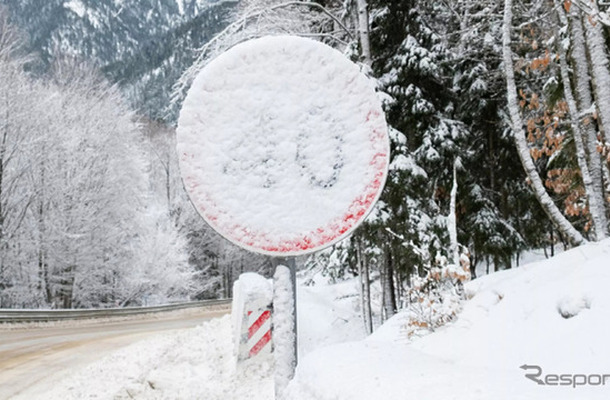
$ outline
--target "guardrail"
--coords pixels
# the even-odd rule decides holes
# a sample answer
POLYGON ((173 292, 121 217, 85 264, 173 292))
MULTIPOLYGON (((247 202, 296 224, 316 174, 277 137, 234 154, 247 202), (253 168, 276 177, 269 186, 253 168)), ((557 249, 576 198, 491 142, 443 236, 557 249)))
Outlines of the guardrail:
POLYGON ((208 308, 216 306, 230 308, 232 299, 227 299, 223 300, 208 300, 184 303, 179 303, 156 306, 115 308, 101 309, 71 309, 47 310, 0 309, 0 323, 37 322, 43 322, 63 320, 73 320, 103 318, 121 317, 128 316, 174 311, 199 307, 208 308))

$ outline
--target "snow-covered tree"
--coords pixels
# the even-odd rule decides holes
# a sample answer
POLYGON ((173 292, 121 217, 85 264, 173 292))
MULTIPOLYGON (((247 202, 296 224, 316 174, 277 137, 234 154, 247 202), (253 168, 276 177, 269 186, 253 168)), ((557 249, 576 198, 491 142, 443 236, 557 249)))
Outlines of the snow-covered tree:
POLYGON ((558 208, 547 192, 534 163, 532 159, 523 128, 524 124, 520 114, 513 60, 512 58, 511 41, 512 26, 513 22, 512 0, 505 0, 504 7, 503 48, 504 71, 506 76, 507 86, 508 108, 509 110, 513 135, 521 162, 531 184, 536 197, 551 220, 562 233, 567 236, 572 243, 579 244, 584 241, 583 237, 565 217, 558 208))
POLYGON ((175 85, 172 97, 172 107, 179 107, 197 73, 214 58, 234 45, 247 40, 267 35, 290 34, 314 38, 344 48, 353 44, 354 37, 354 30, 347 27, 341 17, 336 15, 321 2, 296 1, 284 0, 242 0, 235 9, 229 25, 196 51, 198 55, 195 61, 182 75, 175 85))
POLYGON ((158 212, 159 207, 148 198, 148 170, 142 149, 142 136, 133 112, 129 110, 116 87, 110 85, 92 69, 70 60, 57 62, 54 74, 45 82, 29 78, 23 71, 21 65, 10 58, 1 58, 0 66, 3 72, 0 78, 2 129, 0 200, 1 207, 0 300, 2 307, 101 307, 188 298, 192 292, 193 273, 187 261, 184 238, 172 223, 168 213, 158 212))
MULTIPOLYGON (((559 58, 559 65, 561 80, 563 84, 563 92, 566 103, 571 130, 576 151, 576 156, 577 162, 582 178, 593 226, 593 231, 597 239, 600 240, 606 237, 607 226, 606 213, 604 207, 603 191, 601 193, 601 169, 595 174, 596 184, 594 184, 593 177, 590 168, 591 164, 587 160, 586 144, 588 139, 587 134, 587 127, 580 124, 579 117, 580 111, 572 87, 572 81, 570 74, 569 62, 565 44, 561 37, 559 29, 557 29, 555 37, 557 50, 559 58)), ((564 26, 567 31, 568 25, 559 0, 555 2, 558 15, 559 26, 564 26)), ((600 160, 595 152, 593 158, 600 160)))

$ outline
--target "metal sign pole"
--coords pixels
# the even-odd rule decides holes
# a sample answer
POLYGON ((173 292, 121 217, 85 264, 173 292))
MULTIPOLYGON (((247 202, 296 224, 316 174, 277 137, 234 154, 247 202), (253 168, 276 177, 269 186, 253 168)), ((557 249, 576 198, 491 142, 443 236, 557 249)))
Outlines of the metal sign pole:
POLYGON ((277 400, 287 400, 286 389, 289 383, 294 377, 297 363, 298 351, 297 325, 296 262, 294 255, 287 257, 276 258, 273 262, 275 266, 273 289, 273 309, 272 318, 275 366, 275 392, 277 400))
MULTIPOLYGON (((293 321, 294 343, 293 341, 294 363, 294 368, 298 363, 298 349, 297 326, 297 298, 296 275, 296 258, 293 256, 287 257, 286 262, 287 266, 290 270, 292 292, 293 296, 293 308, 292 313, 294 321, 293 321)), ((294 376, 294 370, 293 373, 294 376)))
MULTIPOLYGON (((297 325, 297 298, 296 275, 296 256, 290 256, 286 257, 274 257, 275 261, 273 263, 275 268, 280 265, 283 265, 289 269, 290 273, 290 290, 292 291, 293 303, 293 309, 290 311, 293 318, 293 322, 292 326, 294 339, 292 345, 292 351, 294 358, 294 368, 298 363, 298 348, 297 325)), ((295 373, 292 370, 292 375, 295 373)), ((282 310, 286 312, 289 310, 282 310)))

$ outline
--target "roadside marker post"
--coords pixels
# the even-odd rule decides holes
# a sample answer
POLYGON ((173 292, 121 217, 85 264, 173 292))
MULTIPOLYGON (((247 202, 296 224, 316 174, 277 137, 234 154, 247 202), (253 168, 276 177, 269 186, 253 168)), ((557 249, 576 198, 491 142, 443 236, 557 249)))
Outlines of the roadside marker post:
POLYGON ((254 357, 260 354, 270 354, 272 351, 272 345, 271 341, 272 337, 271 314, 272 310, 271 304, 267 304, 266 301, 258 304, 254 303, 248 305, 249 310, 245 313, 246 322, 243 326, 244 332, 238 359, 242 360, 254 357))
POLYGON ((238 363, 255 357, 264 358, 271 355, 273 351, 272 313, 273 309, 273 291, 271 281, 256 273, 244 273, 236 280, 233 286, 232 320, 234 349, 238 363))

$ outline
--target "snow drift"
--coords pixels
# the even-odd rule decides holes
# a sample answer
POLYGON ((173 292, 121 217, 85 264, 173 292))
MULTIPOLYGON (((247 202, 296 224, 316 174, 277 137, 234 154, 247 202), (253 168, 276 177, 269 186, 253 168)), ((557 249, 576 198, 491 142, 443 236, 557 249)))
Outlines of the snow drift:
POLYGON ((605 345, 610 333, 608 315, 610 308, 610 271, 609 266, 610 240, 596 244, 589 244, 564 253, 552 259, 501 272, 471 282, 465 286, 470 297, 457 321, 423 338, 410 342, 403 333, 404 315, 399 314, 364 341, 344 344, 315 351, 301 362, 290 390, 295 399, 423 399, 485 399, 500 398, 523 399, 607 399, 610 392, 610 346, 605 345), (525 377, 537 372, 540 368, 540 384, 525 377))

